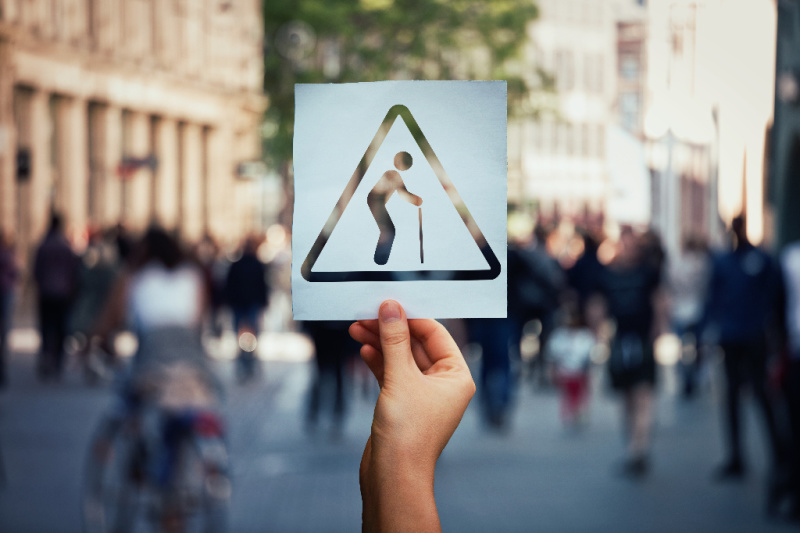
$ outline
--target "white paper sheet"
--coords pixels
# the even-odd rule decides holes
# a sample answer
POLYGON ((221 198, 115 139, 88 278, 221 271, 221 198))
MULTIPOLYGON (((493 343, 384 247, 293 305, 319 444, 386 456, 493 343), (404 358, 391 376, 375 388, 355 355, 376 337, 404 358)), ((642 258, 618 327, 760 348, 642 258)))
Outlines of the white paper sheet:
POLYGON ((391 297, 401 303, 411 318, 506 317, 506 82, 424 81, 393 81, 376 83, 297 85, 294 139, 294 170, 295 200, 293 221, 292 266, 293 315, 296 320, 349 320, 375 318, 381 301, 391 297), (396 155, 405 152, 407 156, 398 160, 396 155))

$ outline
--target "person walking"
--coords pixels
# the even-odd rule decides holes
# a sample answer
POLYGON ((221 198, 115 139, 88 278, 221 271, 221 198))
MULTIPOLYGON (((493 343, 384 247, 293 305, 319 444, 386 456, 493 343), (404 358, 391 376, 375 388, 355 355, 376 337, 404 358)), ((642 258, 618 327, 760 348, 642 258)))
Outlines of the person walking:
POLYGON ((120 267, 116 247, 107 232, 95 231, 90 235, 88 245, 81 258, 78 277, 79 281, 77 293, 70 315, 68 332, 76 339, 81 347, 79 354, 82 361, 86 382, 93 383, 110 369, 114 367, 116 362, 112 354, 109 343, 101 350, 104 354, 102 362, 93 356, 93 347, 92 330, 99 319, 119 272, 120 267))
POLYGON ((538 385, 547 386, 546 365, 546 349, 549 337, 554 328, 555 314, 559 305, 559 301, 565 287, 566 278, 556 259, 551 256, 546 247, 548 232, 540 224, 532 235, 509 245, 508 254, 509 313, 511 341, 516 355, 521 355, 521 345, 525 324, 531 321, 539 321, 539 350, 537 356, 530 361, 530 378, 534 379, 538 370, 538 385))
POLYGON ((781 264, 785 290, 785 329, 787 338, 784 383, 784 388, 787 406, 791 442, 789 462, 791 466, 789 479, 778 493, 773 493, 770 504, 777 510, 784 499, 789 499, 788 517, 793 521, 800 524, 800 240, 786 246, 781 256, 781 264))
POLYGON ((510 353, 512 323, 509 319, 495 318, 483 318, 481 319, 468 319, 467 323, 470 340, 481 346, 480 375, 480 395, 486 422, 490 430, 502 432, 510 428, 509 422, 513 388, 514 384, 512 377, 510 353))
POLYGON ((64 233, 62 218, 58 215, 52 215, 48 231, 36 253, 34 263, 34 278, 38 291, 38 305, 41 346, 37 372, 40 378, 45 379, 51 377, 60 378, 63 369, 64 347, 69 313, 78 288, 80 260, 71 247, 64 233))
POLYGON ((314 343, 316 372, 311 386, 306 421, 308 432, 313 433, 317 427, 322 406, 332 398, 332 415, 331 438, 337 439, 341 436, 344 422, 345 408, 345 366, 349 357, 359 350, 348 334, 350 322, 338 321, 310 321, 303 324, 303 328, 311 337, 314 343))
POLYGON ((591 354, 596 342, 595 337, 583 318, 577 297, 573 298, 566 298, 562 306, 564 322, 552 332, 547 348, 554 381, 561 391, 561 416, 565 425, 577 427, 586 420, 586 414, 590 397, 590 378, 591 354))
POLYGON ((684 242, 683 253, 668 264, 668 284, 672 298, 671 313, 672 329, 682 342, 684 354, 691 354, 682 358, 683 396, 688 399, 693 397, 698 385, 701 369, 703 351, 699 349, 700 344, 699 333, 706 297, 711 262, 707 247, 699 237, 690 237, 684 242))
POLYGON ((628 456, 621 473, 638 479, 648 473, 650 465, 650 444, 653 421, 653 401, 656 370, 654 355, 654 343, 661 321, 657 315, 660 308, 657 304, 660 287, 660 273, 653 263, 645 260, 641 243, 630 227, 623 227, 616 256, 603 272, 598 284, 608 315, 616 322, 616 330, 611 345, 608 367, 612 387, 623 395, 625 425, 628 456))
POLYGON ((9 334, 13 317, 14 299, 14 291, 19 272, 13 247, 10 240, 4 233, 0 232, 0 388, 4 387, 7 383, 8 334, 9 334))
POLYGON ((269 287, 267 283, 267 266, 260 261, 256 254, 260 241, 253 236, 245 240, 241 257, 231 265, 226 278, 225 291, 227 302, 232 311, 234 329, 239 339, 240 352, 238 358, 238 371, 240 380, 247 381, 255 375, 255 353, 261 320, 268 302, 269 292, 269 287))
POLYGON ((718 343, 724 354, 724 368, 726 383, 725 408, 727 459, 714 473, 718 480, 742 479, 746 472, 746 465, 742 448, 740 394, 745 385, 749 385, 761 411, 771 449, 773 472, 777 471, 784 458, 775 414, 767 387, 768 352, 767 331, 777 316, 780 279, 777 264, 767 253, 752 245, 747 238, 745 218, 741 215, 732 221, 731 227, 734 246, 732 251, 717 256, 713 261, 704 321, 704 331, 712 327, 718 332, 718 343))

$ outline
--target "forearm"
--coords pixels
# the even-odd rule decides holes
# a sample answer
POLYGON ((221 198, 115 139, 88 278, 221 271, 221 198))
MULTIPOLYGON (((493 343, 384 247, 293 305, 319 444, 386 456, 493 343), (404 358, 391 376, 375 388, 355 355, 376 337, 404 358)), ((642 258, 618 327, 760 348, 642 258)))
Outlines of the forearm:
POLYGON ((434 466, 422 468, 411 459, 384 457, 379 453, 372 454, 371 446, 368 444, 362 464, 360 479, 363 504, 362 529, 364 533, 386 533, 403 532, 440 533, 441 529, 434 494, 434 466))
POLYGON ((409 192, 405 187, 402 187, 397 189, 398 196, 402 197, 406 202, 416 205, 421 205, 421 199, 420 197, 409 192))
POLYGON ((367 442, 361 464, 360 482, 363 505, 363 531, 383 533, 409 532, 440 533, 441 527, 434 498, 434 478, 436 462, 459 423, 475 391, 475 386, 465 361, 455 342, 443 326, 432 320, 408 321, 399 303, 389 300, 380 305, 378 323, 360 322, 351 326, 351 335, 362 344, 361 355, 380 385, 381 392, 376 403, 370 438, 367 442))

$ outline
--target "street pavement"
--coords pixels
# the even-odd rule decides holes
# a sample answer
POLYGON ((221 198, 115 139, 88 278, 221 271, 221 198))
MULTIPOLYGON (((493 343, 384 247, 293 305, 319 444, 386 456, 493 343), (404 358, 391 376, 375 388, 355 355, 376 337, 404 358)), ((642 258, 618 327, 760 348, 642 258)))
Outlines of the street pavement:
MULTIPOLYGON (((746 481, 736 484, 715 484, 710 473, 722 456, 717 379, 712 379, 702 395, 690 403, 676 396, 674 368, 661 368, 651 476, 639 482, 623 478, 616 471, 623 456, 618 400, 605 389, 602 370, 596 368, 590 417, 583 430, 566 430, 559 419, 557 394, 525 383, 517 389, 515 410, 507 433, 490 432, 482 425, 477 395, 437 467, 436 497, 444 531, 459 532, 782 532, 796 529, 764 519, 763 496, 766 476, 766 454, 760 425, 751 403, 746 419, 747 447, 751 469, 746 481)), ((368 433, 377 389, 373 383, 354 378, 348 398, 349 415, 343 432, 337 436, 324 422, 312 433, 304 425, 305 398, 313 370, 311 363, 287 353, 285 357, 269 357, 257 382, 237 386, 231 361, 221 357, 216 364, 227 387, 226 409, 234 476, 230 529, 234 532, 352 532, 360 530, 360 499, 357 475, 360 458, 368 433)), ((10 386, 0 394, 0 453, 6 481, 0 490, 0 532, 77 532, 81 530, 79 503, 83 463, 92 429, 112 399, 110 385, 87 387, 73 365, 61 383, 40 383, 35 379, 33 350, 22 341, 10 359, 10 386)), ((272 348, 308 345, 303 339, 290 335, 272 340, 272 348)))

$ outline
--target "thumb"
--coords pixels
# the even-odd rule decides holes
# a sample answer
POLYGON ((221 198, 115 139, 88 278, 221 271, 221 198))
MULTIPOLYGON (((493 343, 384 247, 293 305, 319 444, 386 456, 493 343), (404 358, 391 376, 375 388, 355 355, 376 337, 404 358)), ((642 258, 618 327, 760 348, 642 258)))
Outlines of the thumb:
POLYGON ((379 310, 379 332, 380 342, 383 354, 385 375, 391 376, 408 371, 413 360, 411 349, 410 334, 406 315, 400 304, 393 300, 385 300, 379 310))

